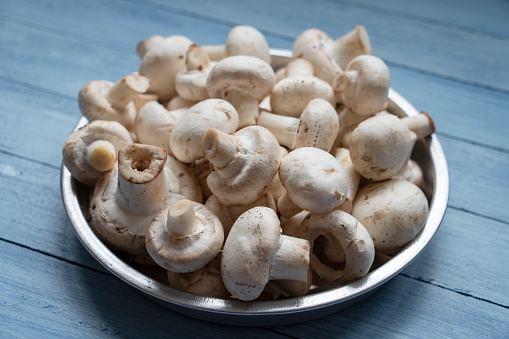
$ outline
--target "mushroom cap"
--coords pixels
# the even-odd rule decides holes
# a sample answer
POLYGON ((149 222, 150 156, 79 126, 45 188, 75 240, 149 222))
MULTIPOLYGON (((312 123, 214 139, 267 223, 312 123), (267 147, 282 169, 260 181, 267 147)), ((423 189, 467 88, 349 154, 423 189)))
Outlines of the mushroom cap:
POLYGON ((119 110, 114 107, 107 98, 107 93, 114 84, 115 83, 103 80, 92 80, 85 84, 81 89, 78 96, 78 102, 80 110, 84 116, 90 121, 101 120, 116 121, 125 126, 128 130, 132 130, 137 112, 134 102, 128 103, 124 110, 119 110))
POLYGON ((428 214, 428 202, 423 192, 415 185, 409 181, 397 179, 393 179, 385 181, 379 182, 369 184, 358 191, 353 206, 352 215, 362 223, 368 231, 372 238, 375 245, 376 249, 387 255, 393 255, 416 236, 424 226, 426 222, 428 214))
POLYGON ((343 104, 352 110, 355 114, 362 115, 371 115, 381 110, 387 100, 390 86, 390 72, 386 64, 378 57, 371 55, 359 55, 350 61, 344 73, 339 74, 335 79, 334 84, 334 89, 340 93, 343 104), (345 75, 351 72, 356 72, 356 77, 352 84, 350 78, 345 75))
POLYGON ((330 211, 340 205, 346 198, 348 187, 346 172, 335 158, 329 153, 320 149, 312 147, 303 147, 292 151, 282 160, 279 170, 279 176, 289 196, 290 200, 302 209, 317 213, 325 213, 330 211))
POLYGON ((263 34, 253 26, 240 25, 231 29, 227 37, 225 48, 225 56, 227 57, 237 55, 244 55, 257 57, 269 64, 270 64, 271 58, 269 50, 269 46, 263 34))
POLYGON ((311 269, 321 277, 329 281, 338 280, 345 283, 361 277, 367 274, 374 260, 375 251, 373 242, 366 228, 355 218, 346 212, 338 210, 335 210, 325 214, 310 213, 305 217, 298 230, 298 236, 309 241, 311 247, 310 254, 311 252, 310 265, 311 269))
POLYGON ((235 222, 225 242, 222 254, 221 272, 224 284, 233 297, 242 300, 255 300, 262 292, 269 279, 271 263, 280 245, 280 233, 279 220, 276 213, 271 208, 263 207, 255 207, 242 214, 235 222))
POLYGON ((123 125, 115 121, 107 121, 97 120, 91 122, 85 126, 78 130, 73 132, 67 139, 63 148, 63 161, 73 177, 80 182, 89 186, 94 186, 103 174, 87 163, 86 158, 91 156, 88 153, 87 147, 96 141, 103 140, 110 142, 115 147, 115 158, 119 149, 120 149, 133 142, 132 141, 131 135, 123 125))
POLYGON ((412 140, 411 133, 405 125, 401 122, 399 118, 391 114, 376 115, 360 123, 353 131, 350 137, 349 147, 351 159, 356 171, 364 177, 372 180, 379 181, 387 179, 395 175, 401 170, 407 159, 412 149, 412 140))
POLYGON ((295 149, 303 147, 315 147, 323 150, 329 152, 334 144, 336 138, 339 131, 339 120, 337 112, 329 102, 323 99, 317 98, 311 100, 305 107, 300 117, 300 123, 293 148, 295 149))
POLYGON ((203 203, 203 195, 201 186, 195 174, 191 168, 187 165, 182 163, 173 157, 169 155, 168 156, 165 168, 166 171, 171 171, 178 181, 179 185, 178 193, 190 200, 194 201, 198 203, 203 203))
POLYGON ((166 224, 169 212, 179 213, 174 209, 178 207, 179 202, 174 203, 157 213, 147 230, 146 239, 146 243, 147 251, 157 264, 170 271, 182 273, 195 271, 203 267, 217 256, 223 243, 224 237, 224 231, 220 220, 207 208, 203 205, 189 200, 184 200, 191 203, 195 213, 196 231, 190 234, 182 236, 176 236, 167 231, 166 224))
POLYGON ((321 79, 314 76, 304 75, 300 76, 294 76, 285 78, 276 83, 271 93, 270 102, 271 109, 275 113, 287 116, 299 117, 306 106, 312 99, 319 98, 326 100, 331 104, 335 104, 334 92, 330 84, 321 79))
POLYGON ((175 117, 162 105, 156 101, 152 101, 147 103, 141 108, 136 117, 134 129, 140 143, 153 145, 164 148, 168 152, 170 152, 170 139, 169 137, 176 123, 175 117))
POLYGON ((275 75, 273 70, 268 63, 256 57, 244 55, 237 55, 224 58, 213 67, 210 72, 207 81, 207 90, 211 98, 220 98, 228 100, 228 92, 232 90, 244 93, 255 99, 259 102, 271 91, 275 83, 275 75))
POLYGON ((139 69, 139 73, 146 76, 150 81, 150 92, 157 94, 161 100, 168 100, 176 95, 175 82, 176 74, 180 71, 186 69, 185 58, 187 51, 192 44, 192 41, 183 36, 176 35, 165 38, 150 48, 143 56, 139 69))
POLYGON ((188 110, 184 118, 178 120, 173 129, 170 138, 170 147, 173 153, 178 160, 186 163, 192 162, 204 156, 201 146, 201 141, 204 134, 208 128, 212 127, 228 134, 234 133, 238 126, 239 122, 239 117, 237 112, 233 106, 227 101, 220 99, 207 99, 196 104, 188 110))
MULTIPOLYGON (((214 195, 216 195, 220 202, 227 205, 244 204, 248 204, 258 199, 265 189, 272 181, 278 170, 281 159, 280 147, 277 141, 270 131, 260 126, 249 126, 240 130, 233 135, 238 141, 238 152, 235 158, 224 168, 214 168, 214 170, 207 178, 207 184, 214 195)), ((204 154, 208 158, 207 153, 204 154)))

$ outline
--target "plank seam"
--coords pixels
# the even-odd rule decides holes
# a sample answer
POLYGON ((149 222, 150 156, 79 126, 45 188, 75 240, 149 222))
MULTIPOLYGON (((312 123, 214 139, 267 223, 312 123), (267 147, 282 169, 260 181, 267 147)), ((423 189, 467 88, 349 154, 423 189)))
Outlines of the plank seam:
POLYGON ((458 211, 468 213, 475 216, 483 218, 500 223, 507 225, 509 225, 509 221, 507 221, 489 216, 487 215, 471 211, 464 208, 451 205, 448 204, 447 207, 458 211))
POLYGON ((13 84, 42 92, 48 94, 53 95, 67 100, 76 101, 78 96, 74 97, 70 96, 60 92, 52 90, 36 85, 23 81, 17 80, 19 79, 14 79, 0 75, 0 81, 2 81, 11 85, 13 84))
POLYGON ((439 288, 459 294, 464 296, 473 298, 477 300, 485 302, 501 307, 508 309, 509 309, 509 305, 506 305, 489 300, 484 298, 478 297, 464 291, 447 287, 433 282, 432 280, 424 279, 425 278, 411 276, 405 273, 400 273, 401 276, 421 282, 426 283, 439 288))
POLYGON ((16 157, 16 158, 20 159, 48 167, 48 168, 60 171, 61 169, 60 167, 47 163, 37 160, 21 155, 2 149, 0 149, 0 153, 2 153, 8 156, 16 157))
POLYGON ((491 150, 503 153, 509 154, 509 149, 506 149, 475 141, 460 137, 452 135, 447 133, 441 132, 434 132, 439 136, 440 136, 451 139, 461 142, 474 145, 475 146, 491 149, 491 150))

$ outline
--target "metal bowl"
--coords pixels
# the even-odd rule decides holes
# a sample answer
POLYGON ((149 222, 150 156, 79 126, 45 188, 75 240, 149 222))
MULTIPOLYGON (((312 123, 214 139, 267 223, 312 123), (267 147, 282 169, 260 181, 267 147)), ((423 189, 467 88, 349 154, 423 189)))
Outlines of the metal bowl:
MULTIPOLYGON (((438 229, 446 209, 449 192, 449 183, 447 163, 442 149, 436 136, 433 135, 416 143, 412 157, 423 168, 425 184, 423 189, 430 204, 429 217, 422 231, 403 249, 394 257, 385 263, 374 269, 364 277, 341 287, 332 283, 313 290, 307 296, 268 301, 259 301, 245 302, 236 300, 202 297, 170 288, 161 277, 166 275, 141 265, 130 263, 129 258, 122 254, 110 250, 94 233, 87 221, 89 195, 92 190, 73 179, 66 167, 62 165, 61 176, 61 186, 63 202, 72 226, 83 245, 104 267, 157 303, 171 310, 196 318, 214 322, 233 325, 264 326, 294 323, 315 319, 344 309, 358 302, 379 288, 413 262, 431 240, 438 229)), ((391 89, 389 93, 389 111, 399 116, 412 116, 418 114, 417 110, 401 96, 391 89)), ((289 61, 292 52, 284 50, 271 50, 274 68, 281 67, 289 61)), ((88 122, 82 117, 76 128, 83 126, 88 122)))

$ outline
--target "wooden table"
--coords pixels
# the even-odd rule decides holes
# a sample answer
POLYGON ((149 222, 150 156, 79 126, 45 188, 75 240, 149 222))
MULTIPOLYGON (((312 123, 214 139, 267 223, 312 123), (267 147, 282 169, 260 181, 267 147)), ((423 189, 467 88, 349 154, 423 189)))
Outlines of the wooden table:
POLYGON ((231 337, 235 336, 272 337, 445 337, 500 338, 509 336, 509 198, 509 136, 509 4, 501 0, 472 1, 434 0, 410 3, 402 0, 372 1, 368 0, 268 1, 184 1, 142 0, 78 1, 50 0, 3 0, 0 5, 0 192, 0 254, 0 338, 65 337, 231 337), (231 27, 240 24, 254 25, 264 33, 271 47, 290 49, 296 36, 306 28, 317 27, 336 38, 362 23, 370 35, 374 54, 382 58, 390 68, 393 87, 419 110, 426 110, 435 118, 438 136, 448 161, 450 178, 450 196, 448 208, 440 229, 428 247, 416 261, 370 297, 348 309, 323 318, 295 325, 249 328, 222 325, 200 321, 170 311, 154 303, 111 274, 92 258, 77 239, 64 211, 59 184, 62 145, 81 116, 76 100, 78 91, 89 80, 100 79, 115 81, 139 68, 136 43, 151 35, 185 35, 198 44, 223 44, 231 27))

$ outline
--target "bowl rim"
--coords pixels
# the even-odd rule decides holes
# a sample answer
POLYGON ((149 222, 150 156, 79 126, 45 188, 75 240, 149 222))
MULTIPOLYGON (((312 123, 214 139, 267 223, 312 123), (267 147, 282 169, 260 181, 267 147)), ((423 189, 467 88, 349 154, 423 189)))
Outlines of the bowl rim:
MULTIPOLYGON (((198 296, 172 288, 149 277, 127 264, 114 254, 94 233, 85 219, 77 195, 77 181, 73 180, 70 173, 63 163, 61 167, 61 193, 65 209, 71 224, 79 240, 95 259, 113 274, 155 301, 172 310, 198 318, 216 322, 237 325, 267 325, 274 323, 272 318, 288 323, 316 318, 342 309, 371 293, 391 279, 413 262, 429 243, 439 227, 444 216, 449 196, 449 179, 447 163, 443 150, 435 134, 426 139, 434 171, 433 195, 430 204, 428 220, 422 231, 392 259, 382 265, 383 269, 376 269, 359 279, 346 285, 301 297, 289 298, 271 301, 254 301, 248 302, 198 296)), ((419 113, 408 101, 391 88, 389 92, 389 100, 408 115, 413 116, 419 113)), ((291 51, 279 49, 270 49, 273 60, 272 64, 276 66, 288 61, 291 56, 291 51)), ((88 121, 82 116, 75 129, 84 126, 88 121)))

